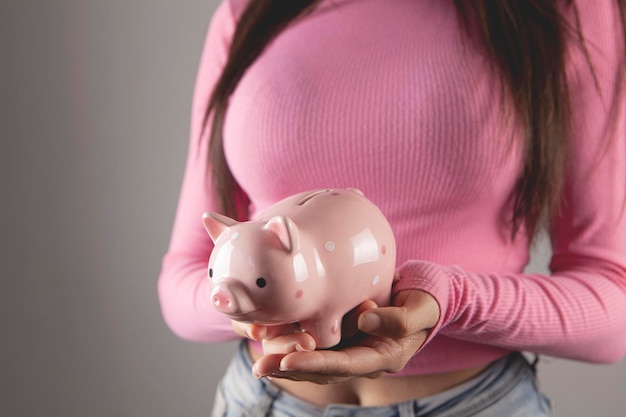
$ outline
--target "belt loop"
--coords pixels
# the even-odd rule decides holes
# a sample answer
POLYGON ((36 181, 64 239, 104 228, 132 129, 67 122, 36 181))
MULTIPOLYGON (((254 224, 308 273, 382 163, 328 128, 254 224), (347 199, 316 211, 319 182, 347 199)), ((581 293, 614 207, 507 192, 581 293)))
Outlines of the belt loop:
POLYGON ((410 400, 402 402, 397 405, 398 411, 398 417, 417 417, 417 403, 416 405, 417 400, 410 400))
POLYGON ((259 399, 249 410, 245 415, 248 417, 266 417, 269 413, 272 408, 273 403, 280 393, 280 389, 273 384, 263 381, 263 391, 259 399))

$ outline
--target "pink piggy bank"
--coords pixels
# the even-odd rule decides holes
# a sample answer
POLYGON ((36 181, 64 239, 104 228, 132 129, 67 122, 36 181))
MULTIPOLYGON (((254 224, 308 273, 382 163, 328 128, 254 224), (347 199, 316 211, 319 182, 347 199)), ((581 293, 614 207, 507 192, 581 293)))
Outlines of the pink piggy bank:
POLYGON ((267 325, 275 325, 299 322, 301 330, 307 332, 315 339, 318 348, 328 348, 340 343, 342 316, 365 300, 372 299, 379 305, 388 305, 394 275, 396 250, 394 237, 390 225, 379 209, 357 189, 322 189, 294 195, 283 200, 268 209, 255 221, 239 222, 220 214, 208 212, 203 215, 203 222, 215 245, 209 260, 208 271, 212 286, 211 301, 215 308, 234 320, 267 325))

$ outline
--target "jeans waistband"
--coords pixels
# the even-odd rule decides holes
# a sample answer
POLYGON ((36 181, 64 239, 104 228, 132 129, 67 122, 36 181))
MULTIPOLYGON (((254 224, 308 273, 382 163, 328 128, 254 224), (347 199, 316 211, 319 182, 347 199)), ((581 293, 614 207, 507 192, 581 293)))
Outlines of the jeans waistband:
MULTIPOLYGON (((302 400, 281 390, 269 380, 263 379, 257 380, 251 375, 252 363, 245 341, 238 348, 220 387, 228 407, 232 410, 237 409, 244 410, 239 414, 235 413, 226 415, 245 415, 253 417, 271 415, 289 417, 318 416, 329 417, 351 416, 360 417, 387 417, 396 416, 400 417, 419 416, 457 417, 472 415, 496 403, 523 380, 534 390, 534 369, 520 353, 513 353, 493 363, 477 376, 457 386, 431 396, 383 406, 366 407, 344 404, 334 404, 327 407, 320 407, 302 400)), ((530 415, 545 415, 543 414, 526 414, 530 415)))

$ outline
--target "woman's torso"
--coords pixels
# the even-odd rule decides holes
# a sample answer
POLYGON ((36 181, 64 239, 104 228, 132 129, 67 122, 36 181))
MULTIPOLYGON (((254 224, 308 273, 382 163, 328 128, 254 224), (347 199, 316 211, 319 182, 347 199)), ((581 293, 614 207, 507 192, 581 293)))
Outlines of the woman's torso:
MULTIPOLYGON (((331 187, 356 187, 381 208, 393 228, 397 243, 397 265, 415 258, 445 265, 457 265, 471 271, 520 272, 528 260, 528 240, 522 232, 511 238, 511 199, 520 172, 520 153, 515 126, 502 117, 500 86, 483 52, 466 37, 452 1, 378 0, 339 0, 322 2, 316 11, 284 30, 247 71, 231 98, 224 131, 226 157, 235 177, 252 202, 251 218, 282 198, 306 190, 331 187)), ((435 386, 434 380, 446 374, 441 385, 454 384, 489 363, 509 353, 505 350, 438 335, 409 363, 401 375, 412 377, 410 386, 435 386)), ((395 377, 375 381, 365 380, 348 384, 342 394, 354 398, 367 391, 382 392, 385 387, 393 387, 392 393, 418 395, 421 391, 407 393, 401 388, 406 381, 395 377)))

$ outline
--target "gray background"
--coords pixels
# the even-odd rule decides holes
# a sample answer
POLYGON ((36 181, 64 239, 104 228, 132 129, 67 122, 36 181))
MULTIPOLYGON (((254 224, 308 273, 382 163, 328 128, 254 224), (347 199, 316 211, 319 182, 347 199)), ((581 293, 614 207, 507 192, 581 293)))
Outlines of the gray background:
MULTIPOLYGON (((207 416, 216 384, 229 358, 232 345, 211 346, 180 341, 168 331, 161 318, 155 284, 171 227, 186 154, 191 96, 195 73, 207 25, 218 0, 0 0, 0 193, 0 331, 0 416, 207 416)), ((626 417, 626 360, 614 366, 592 366, 544 357, 540 369, 543 387, 553 398, 559 416, 626 417)), ((548 252, 540 246, 532 269, 542 269, 548 252)))

